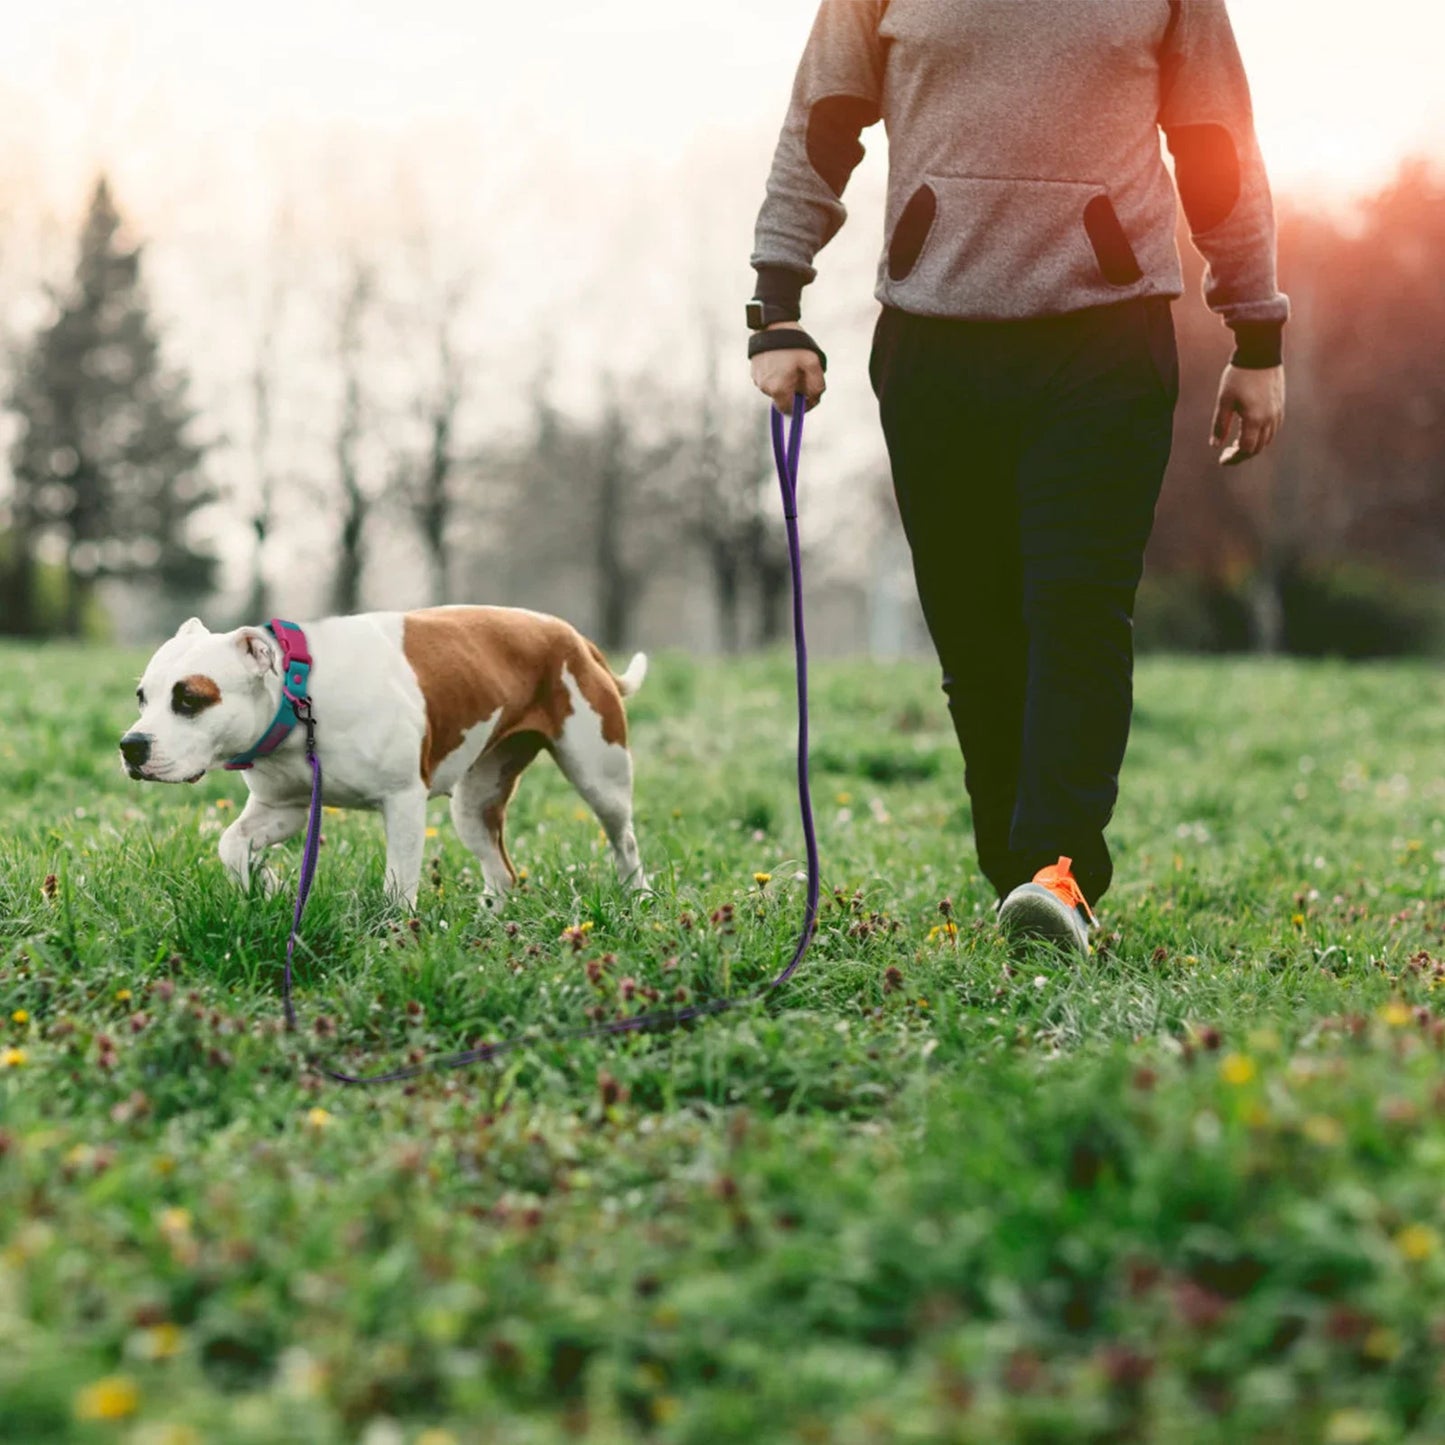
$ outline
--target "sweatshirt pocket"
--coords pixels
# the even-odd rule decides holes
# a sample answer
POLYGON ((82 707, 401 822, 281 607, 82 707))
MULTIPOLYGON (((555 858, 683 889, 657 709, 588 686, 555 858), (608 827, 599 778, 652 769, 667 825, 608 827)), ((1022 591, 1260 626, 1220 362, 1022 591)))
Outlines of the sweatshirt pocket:
POLYGON ((1116 300, 1143 277, 1141 268, 1104 185, 1090 181, 928 176, 904 206, 891 234, 886 262, 888 301, 904 309, 929 314, 961 314, 1001 319, 1052 314, 1116 300))

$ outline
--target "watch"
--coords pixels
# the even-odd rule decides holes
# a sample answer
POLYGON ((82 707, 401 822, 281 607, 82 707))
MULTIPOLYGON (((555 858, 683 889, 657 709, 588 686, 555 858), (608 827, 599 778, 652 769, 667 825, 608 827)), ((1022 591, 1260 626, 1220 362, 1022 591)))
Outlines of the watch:
POLYGON ((747 327, 752 331, 759 332, 779 322, 796 322, 800 314, 796 308, 791 308, 757 298, 754 298, 747 303, 746 312, 747 327))

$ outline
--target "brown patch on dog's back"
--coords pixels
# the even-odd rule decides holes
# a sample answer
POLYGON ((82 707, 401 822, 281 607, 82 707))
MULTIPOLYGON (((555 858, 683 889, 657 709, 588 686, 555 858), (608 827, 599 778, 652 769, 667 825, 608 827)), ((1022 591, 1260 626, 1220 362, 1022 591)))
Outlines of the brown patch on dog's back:
POLYGON ((182 692, 190 706, 197 712, 202 711, 219 703, 222 698, 221 690, 215 680, 205 675, 196 674, 185 677, 176 686, 182 692))
POLYGON ((610 742, 626 742, 625 717, 615 681, 599 651, 562 620, 512 608, 454 607, 407 613, 403 620, 402 649, 415 674, 427 708, 427 728, 420 759, 421 777, 428 785, 441 762, 461 744, 467 732, 479 724, 494 719, 487 752, 518 733, 533 732, 549 743, 556 740, 573 706, 561 674, 564 666, 572 672, 582 695, 600 716, 604 738, 610 742))

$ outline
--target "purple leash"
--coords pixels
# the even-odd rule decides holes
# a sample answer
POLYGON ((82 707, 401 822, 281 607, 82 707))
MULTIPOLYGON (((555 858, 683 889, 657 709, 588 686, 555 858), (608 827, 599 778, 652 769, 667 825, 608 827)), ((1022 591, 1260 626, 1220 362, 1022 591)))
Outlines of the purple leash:
MULTIPOLYGON (((819 902, 819 862, 809 783, 807 652, 804 628, 801 551, 798 528, 797 489, 806 398, 795 396, 791 424, 785 431, 783 415, 774 407, 771 414, 772 446, 782 498, 791 569, 798 717, 797 762, 798 794, 807 860, 807 894, 804 923, 792 956, 784 969, 758 991, 736 999, 717 999, 671 1011, 656 1011, 544 1036, 548 1040, 569 1042, 622 1034, 664 1030, 762 1000, 787 983, 799 968, 814 936, 819 902)), ((313 774, 311 810, 283 981, 283 995, 287 1028, 294 1031, 297 1021, 292 1000, 292 958, 317 861, 321 807, 321 766, 315 750, 315 722, 308 704, 298 715, 307 725, 307 755, 313 774)), ((317 1064, 318 1071, 333 1081, 351 1085, 370 1085, 408 1080, 436 1070, 458 1068, 483 1062, 540 1041, 524 1035, 378 1074, 355 1076, 317 1064)))

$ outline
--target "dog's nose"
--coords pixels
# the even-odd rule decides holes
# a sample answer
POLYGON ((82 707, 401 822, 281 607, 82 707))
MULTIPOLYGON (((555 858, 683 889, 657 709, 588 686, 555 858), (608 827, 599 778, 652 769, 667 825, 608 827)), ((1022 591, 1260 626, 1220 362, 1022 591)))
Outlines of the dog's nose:
POLYGON ((148 735, 131 732, 121 738, 119 745, 124 761, 129 768, 138 769, 148 760, 151 748, 151 740, 148 735))

